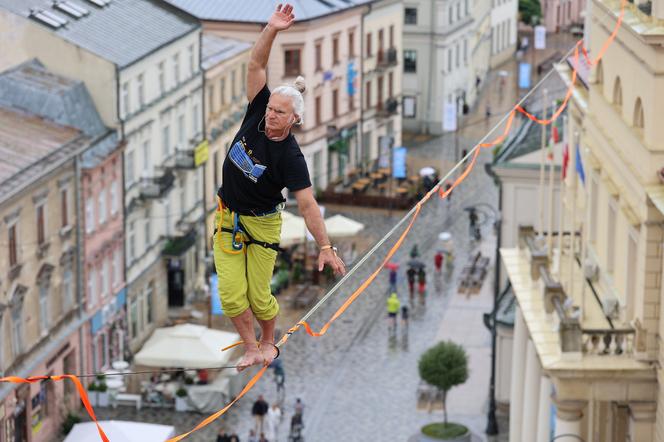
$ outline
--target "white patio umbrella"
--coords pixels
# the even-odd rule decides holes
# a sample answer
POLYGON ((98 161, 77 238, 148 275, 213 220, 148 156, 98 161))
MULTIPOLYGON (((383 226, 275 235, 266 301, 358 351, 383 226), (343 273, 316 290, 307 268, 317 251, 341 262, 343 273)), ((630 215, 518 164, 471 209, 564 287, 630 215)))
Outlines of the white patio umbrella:
POLYGON ((228 362, 233 352, 227 351, 222 353, 221 349, 240 340, 240 336, 236 333, 210 329, 204 326, 192 324, 182 324, 171 327, 158 328, 135 356, 135 364, 140 366, 170 368, 174 367, 191 368, 222 366, 228 362))
MULTIPOLYGON (((175 435, 175 430, 174 426, 162 425, 128 421, 120 421, 110 420, 108 421, 100 421, 99 424, 105 433, 111 441, 136 442, 164 442, 175 435)), ((87 442, 95 440, 99 440, 99 434, 96 425, 92 422, 76 423, 63 442, 87 442)))
POLYGON ((303 217, 297 216, 283 210, 282 215, 282 224, 280 240, 280 247, 287 247, 304 242, 306 233, 306 225, 303 217))
POLYGON ((358 222, 339 214, 340 215, 335 215, 324 220, 327 232, 329 237, 338 238, 351 236, 355 235, 364 229, 364 224, 358 222))
POLYGON ((433 167, 427 166, 428 167, 424 167, 419 171, 419 175, 424 177, 425 176, 435 175, 436 171, 433 167))

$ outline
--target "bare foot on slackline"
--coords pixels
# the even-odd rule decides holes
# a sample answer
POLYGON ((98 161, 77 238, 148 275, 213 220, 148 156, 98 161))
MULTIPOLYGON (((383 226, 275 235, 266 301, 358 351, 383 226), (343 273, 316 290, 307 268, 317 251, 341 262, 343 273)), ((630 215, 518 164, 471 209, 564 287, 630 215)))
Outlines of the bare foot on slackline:
POLYGON ((260 341, 259 347, 262 354, 262 357, 266 366, 270 365, 273 361, 278 355, 278 351, 274 343, 266 341, 260 341))
POLYGON ((255 365, 263 363, 264 357, 262 353, 259 348, 258 343, 254 342, 253 344, 245 346, 245 353, 243 357, 240 361, 237 366, 237 371, 240 372, 249 367, 255 365))

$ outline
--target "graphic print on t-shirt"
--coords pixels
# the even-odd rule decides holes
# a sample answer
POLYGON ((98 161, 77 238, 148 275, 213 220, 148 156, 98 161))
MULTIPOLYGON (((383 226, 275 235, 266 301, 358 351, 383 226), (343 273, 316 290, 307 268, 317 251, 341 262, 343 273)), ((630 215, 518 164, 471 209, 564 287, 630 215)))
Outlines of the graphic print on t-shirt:
POLYGON ((239 168, 247 178, 256 183, 266 169, 266 166, 259 164, 255 164, 251 157, 246 153, 244 140, 238 140, 232 147, 229 152, 229 158, 235 166, 239 168))

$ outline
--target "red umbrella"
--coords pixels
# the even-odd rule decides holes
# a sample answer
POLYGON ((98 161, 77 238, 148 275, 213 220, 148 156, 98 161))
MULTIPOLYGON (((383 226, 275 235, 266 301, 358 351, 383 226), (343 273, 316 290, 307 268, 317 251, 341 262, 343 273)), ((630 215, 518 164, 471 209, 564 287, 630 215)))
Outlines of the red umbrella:
POLYGON ((387 262, 384 267, 389 270, 396 270, 399 268, 399 264, 397 263, 391 262, 387 262))

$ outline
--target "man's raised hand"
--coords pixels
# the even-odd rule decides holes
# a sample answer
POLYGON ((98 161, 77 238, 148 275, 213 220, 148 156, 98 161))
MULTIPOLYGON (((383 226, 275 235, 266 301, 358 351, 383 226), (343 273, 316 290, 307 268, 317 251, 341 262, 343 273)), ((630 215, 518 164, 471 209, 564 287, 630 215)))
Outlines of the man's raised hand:
POLYGON ((295 17, 293 13, 293 6, 287 3, 285 5, 279 4, 276 8, 276 10, 269 19, 268 24, 278 31, 286 30, 294 23, 295 17))

